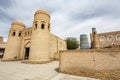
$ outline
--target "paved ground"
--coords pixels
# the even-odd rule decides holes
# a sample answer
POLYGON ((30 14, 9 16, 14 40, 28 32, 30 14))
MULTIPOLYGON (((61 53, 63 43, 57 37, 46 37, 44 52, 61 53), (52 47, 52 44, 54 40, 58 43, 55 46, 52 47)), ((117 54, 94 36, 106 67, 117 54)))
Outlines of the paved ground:
POLYGON ((59 73, 56 72, 55 69, 58 68, 59 64, 58 61, 54 61, 50 63, 44 64, 24 64, 19 61, 13 62, 1 62, 0 60, 0 80, 95 80, 95 79, 84 77, 82 77, 70 75, 59 73))

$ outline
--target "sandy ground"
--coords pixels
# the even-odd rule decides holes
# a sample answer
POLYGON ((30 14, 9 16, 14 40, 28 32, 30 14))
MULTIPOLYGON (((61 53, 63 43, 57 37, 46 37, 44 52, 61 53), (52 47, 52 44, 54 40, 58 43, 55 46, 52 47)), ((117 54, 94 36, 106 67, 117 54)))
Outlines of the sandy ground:
POLYGON ((44 64, 24 64, 19 61, 11 62, 1 62, 0 60, 0 80, 96 80, 96 79, 85 77, 76 76, 65 74, 59 73, 54 69, 57 69, 59 65, 58 61, 54 61, 50 63, 44 64))

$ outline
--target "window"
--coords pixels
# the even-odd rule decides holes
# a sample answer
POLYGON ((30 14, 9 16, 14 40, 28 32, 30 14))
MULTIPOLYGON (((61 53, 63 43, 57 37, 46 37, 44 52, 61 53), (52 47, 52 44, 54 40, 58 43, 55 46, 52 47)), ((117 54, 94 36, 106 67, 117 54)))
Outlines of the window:
POLYGON ((96 34, 96 32, 93 32, 93 34, 96 34))
POLYGON ((30 36, 30 31, 28 31, 28 36, 30 36))
POLYGON ((48 25, 48 29, 49 31, 49 27, 48 25))
POLYGON ((41 27, 41 29, 44 29, 44 25, 45 26, 42 22, 41 27))
POLYGON ((48 24, 48 30, 50 30, 50 24, 48 24))
POLYGON ((32 35, 32 31, 30 31, 30 37, 32 35))
POLYGON ((26 37, 27 34, 26 31, 24 36, 26 37))
POLYGON ((35 23, 35 29, 37 29, 37 23, 35 23))
POLYGON ((16 32, 15 34, 15 30, 12 34, 12 36, 15 36, 16 32))
POLYGON ((21 37, 21 33, 20 31, 18 36, 21 37))
POLYGON ((29 36, 29 32, 28 30, 28 34, 29 36))

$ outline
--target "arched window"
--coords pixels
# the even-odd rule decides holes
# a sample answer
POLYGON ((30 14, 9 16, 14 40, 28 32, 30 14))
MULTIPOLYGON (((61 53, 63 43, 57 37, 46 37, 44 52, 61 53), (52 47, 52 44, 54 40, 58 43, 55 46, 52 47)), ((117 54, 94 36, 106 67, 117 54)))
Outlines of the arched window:
POLYGON ((45 26, 42 22, 41 27, 41 29, 44 29, 45 26))
POLYGON ((15 36, 16 32, 15 34, 15 31, 13 31, 12 36, 15 36))
POLYGON ((50 24, 48 24, 48 30, 50 30, 50 24))
POLYGON ((27 34, 26 31, 24 36, 26 37, 27 34))
POLYGON ((35 29, 37 29, 37 23, 35 23, 35 29))
POLYGON ((18 35, 20 38, 21 36, 21 30, 18 35))

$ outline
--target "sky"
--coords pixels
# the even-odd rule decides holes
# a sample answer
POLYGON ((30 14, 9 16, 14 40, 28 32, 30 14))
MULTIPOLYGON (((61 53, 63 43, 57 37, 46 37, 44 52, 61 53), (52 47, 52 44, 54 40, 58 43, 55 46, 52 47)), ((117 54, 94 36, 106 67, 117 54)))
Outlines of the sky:
POLYGON ((32 26, 34 17, 34 13, 38 10, 44 9, 45 10, 49 12, 51 16, 51 33, 61 38, 66 39, 66 37, 74 37, 78 39, 79 41, 79 36, 82 34, 87 34, 89 39, 89 35, 91 32, 91 28, 95 27, 96 28, 98 33, 101 33, 115 31, 120 31, 120 0, 0 0, 0 36, 4 36, 4 41, 7 41, 8 33, 10 29, 12 21, 19 20, 23 22, 26 26, 28 28, 32 26))

